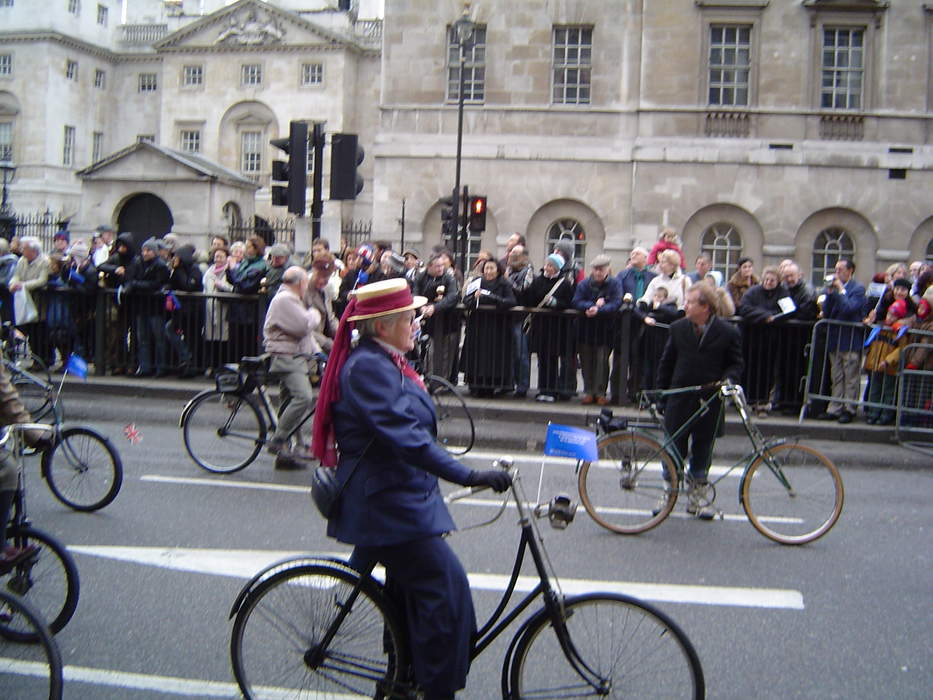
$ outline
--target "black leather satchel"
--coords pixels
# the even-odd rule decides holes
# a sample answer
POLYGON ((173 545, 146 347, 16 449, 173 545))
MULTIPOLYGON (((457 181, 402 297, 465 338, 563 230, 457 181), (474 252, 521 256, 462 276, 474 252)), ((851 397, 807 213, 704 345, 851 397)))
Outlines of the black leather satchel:
POLYGON ((371 440, 352 466, 345 482, 341 485, 337 478, 337 469, 333 467, 318 466, 313 472, 311 486, 311 497, 315 506, 322 516, 329 520, 337 515, 343 490, 353 475, 359 463, 368 450, 373 441, 371 440))

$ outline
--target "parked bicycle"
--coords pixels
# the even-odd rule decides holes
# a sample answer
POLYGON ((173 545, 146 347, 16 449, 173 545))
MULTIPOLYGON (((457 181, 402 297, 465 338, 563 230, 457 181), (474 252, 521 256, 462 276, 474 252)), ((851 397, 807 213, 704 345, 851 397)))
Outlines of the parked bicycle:
POLYGON ((63 406, 60 396, 64 381, 57 387, 29 371, 11 369, 15 385, 25 406, 35 422, 51 418, 51 425, 45 427, 52 431, 53 446, 41 454, 41 473, 56 499, 74 510, 86 512, 98 510, 113 502, 122 487, 123 467, 120 455, 110 440, 99 432, 87 426, 64 426, 63 406), (28 396, 36 400, 29 402, 28 396))
POLYGON ((56 642, 41 614, 22 597, 0 589, 0 687, 7 698, 46 698, 58 700, 62 697, 63 678, 60 652, 56 642), (15 639, 18 635, 18 630, 27 630, 28 635, 36 640, 36 644, 26 644, 15 639))
MULTIPOLYGON (((668 616, 644 602, 625 595, 599 592, 570 596, 562 595, 535 518, 546 517, 559 529, 567 526, 573 511, 556 503, 529 506, 517 470, 498 514, 485 524, 495 521, 511 501, 517 509, 521 533, 510 582, 496 608, 476 636, 470 658, 477 657, 540 596, 543 604, 522 622, 507 648, 502 671, 502 696, 509 700, 537 698, 704 698, 706 689, 698 655, 686 635, 668 616), (532 591, 506 611, 519 577, 526 552, 530 552, 539 581, 532 591)), ((373 574, 372 567, 358 572, 340 558, 306 556, 278 562, 258 573, 239 593, 232 608, 231 658, 235 677, 245 698, 290 697, 316 698, 349 697, 412 700, 419 694, 411 679, 402 612, 373 574)), ((449 495, 448 503, 476 492, 475 487, 449 495)), ((512 460, 503 457, 497 464, 510 470, 512 460)))
MULTIPOLYGON (((27 599, 48 623, 49 629, 55 634, 66 625, 75 612, 79 594, 79 581, 77 568, 66 548, 50 535, 33 527, 27 514, 22 462, 27 449, 23 439, 23 430, 51 431, 53 427, 43 424, 14 424, 4 428, 0 437, 0 449, 7 449, 19 463, 19 482, 14 498, 12 518, 7 530, 7 536, 10 543, 23 550, 33 550, 31 554, 12 565, 0 565, 0 590, 7 590, 27 599)), ((2 624, 3 636, 14 641, 37 641, 39 637, 34 629, 16 617, 2 624)))
POLYGON ((827 533, 840 517, 844 500, 843 482, 838 470, 831 460, 814 448, 785 438, 766 439, 752 421, 742 387, 727 381, 709 385, 641 392, 652 420, 645 422, 630 422, 623 418, 613 419, 611 411, 605 409, 599 418, 598 461, 578 463, 578 488, 584 508, 598 524, 616 533, 637 534, 655 527, 671 514, 680 493, 686 491, 684 456, 679 454, 675 442, 721 396, 722 411, 729 402, 736 408, 753 450, 710 481, 709 501, 698 505, 711 505, 715 498, 716 485, 735 470, 742 469, 738 498, 750 522, 761 534, 781 544, 796 545, 812 542, 827 533), (658 399, 688 392, 712 393, 674 434, 668 433, 660 416, 658 399))
POLYGON ((413 364, 416 370, 422 377, 426 388, 433 401, 437 418, 437 442, 452 455, 463 455, 471 450, 475 442, 475 427, 472 416, 465 401, 455 386, 445 378, 425 372, 432 350, 433 338, 422 331, 417 340, 417 358, 413 364))

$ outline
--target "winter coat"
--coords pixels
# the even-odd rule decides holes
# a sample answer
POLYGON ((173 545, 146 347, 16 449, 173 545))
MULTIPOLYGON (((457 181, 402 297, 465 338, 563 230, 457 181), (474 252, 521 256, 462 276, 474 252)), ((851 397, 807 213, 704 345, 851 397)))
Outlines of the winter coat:
MULTIPOLYGON (((228 315, 228 304, 226 300, 209 295, 205 302, 205 320, 204 331, 205 339, 211 341, 225 341, 229 339, 228 315)), ((214 266, 210 266, 204 273, 202 280, 205 293, 211 295, 222 292, 232 292, 233 286, 227 279, 226 268, 217 273, 214 266)))
POLYGON ((97 267, 98 271, 104 273, 104 280, 108 288, 115 289, 124 283, 127 279, 126 275, 117 275, 116 270, 121 267, 126 271, 130 267, 137 252, 136 245, 132 233, 120 233, 113 245, 113 252, 106 261, 97 267), (124 244, 126 248, 126 253, 119 253, 120 243, 124 244))
POLYGON ((750 287, 742 297, 742 301, 736 311, 747 323, 756 324, 763 324, 768 322, 769 317, 778 316, 782 311, 778 301, 789 296, 786 290, 779 284, 770 290, 765 289, 762 284, 750 287))
POLYGON ((453 273, 447 269, 440 277, 433 277, 425 270, 414 278, 412 294, 426 297, 429 304, 433 304, 435 308, 434 314, 424 320, 423 329, 426 334, 433 336, 450 334, 459 331, 462 315, 454 309, 459 301, 459 286, 453 273))
POLYGON ((583 344, 597 346, 612 346, 616 340, 619 326, 618 311, 621 305, 621 285, 617 278, 610 275, 601 283, 596 283, 592 277, 587 277, 576 287, 571 306, 577 310, 584 312, 595 304, 600 298, 605 301, 594 317, 585 317, 578 319, 578 341, 583 344))
POLYGON ((727 282, 726 288, 732 298, 734 304, 736 309, 740 308, 742 299, 744 295, 751 287, 760 283, 759 277, 752 275, 750 283, 737 272, 727 282))
POLYGON ((898 332, 890 328, 883 328, 878 335, 869 345, 865 356, 864 367, 868 372, 882 372, 890 376, 898 374, 900 354, 904 346, 908 345, 908 337, 906 333, 897 339, 898 332), (880 366, 882 361, 886 363, 885 367, 880 366))

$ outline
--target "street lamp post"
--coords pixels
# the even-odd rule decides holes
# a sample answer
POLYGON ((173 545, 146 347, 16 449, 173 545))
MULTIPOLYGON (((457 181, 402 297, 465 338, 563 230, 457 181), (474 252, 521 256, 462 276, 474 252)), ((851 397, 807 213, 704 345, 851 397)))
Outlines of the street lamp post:
POLYGON ((460 184, 463 123, 466 48, 472 40, 475 27, 474 23, 470 17, 470 3, 465 1, 462 13, 453 26, 459 49, 458 125, 457 135, 456 164, 453 210, 457 234, 455 248, 459 242, 459 253, 461 268, 466 275, 467 255, 467 241, 466 226, 462 224, 461 211, 465 214, 466 204, 461 208, 462 193, 460 184))
POLYGON ((2 200, 0 200, 0 235, 8 240, 12 237, 15 218, 8 203, 8 184, 13 178, 15 174, 16 168, 10 161, 4 161, 0 163, 0 171, 2 171, 2 200))

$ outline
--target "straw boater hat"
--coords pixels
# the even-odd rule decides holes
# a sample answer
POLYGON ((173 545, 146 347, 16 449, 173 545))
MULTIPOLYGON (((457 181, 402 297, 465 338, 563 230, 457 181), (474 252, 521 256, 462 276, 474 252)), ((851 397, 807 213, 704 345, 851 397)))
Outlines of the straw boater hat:
POLYGON ((403 278, 394 278, 365 285, 350 293, 351 298, 355 299, 352 315, 348 317, 347 321, 351 322, 378 317, 418 308, 427 304, 427 298, 422 296, 412 296, 409 286, 403 278))

